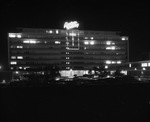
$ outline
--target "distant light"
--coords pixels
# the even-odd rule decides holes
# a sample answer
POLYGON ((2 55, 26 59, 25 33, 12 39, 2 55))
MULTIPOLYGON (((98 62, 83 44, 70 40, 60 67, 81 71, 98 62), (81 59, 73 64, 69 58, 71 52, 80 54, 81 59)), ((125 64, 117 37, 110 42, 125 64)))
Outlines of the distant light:
POLYGON ((129 64, 129 67, 131 67, 131 64, 129 64))
POLYGON ((23 43, 25 43, 36 44, 38 42, 34 40, 24 40, 23 43))
POLYGON ((117 61, 117 64, 121 64, 121 61, 117 61))
POLYGON ((84 39, 88 39, 88 37, 84 37, 84 39))
POLYGON ((17 71, 14 73, 19 74, 19 72, 17 71))
POLYGON ((2 83, 6 83, 6 80, 2 80, 2 83))
POLYGON ((11 56, 11 59, 16 59, 16 56, 11 56))
POLYGON ((128 40, 128 37, 122 37, 121 40, 124 40, 122 41, 127 40, 128 40))
POLYGON ((107 60, 106 63, 107 64, 111 64, 111 61, 107 60))
POLYGON ((148 63, 148 66, 150 66, 150 63, 148 63))
POLYGON ((113 61, 112 60, 112 64, 115 64, 117 62, 113 61))
POLYGON ((19 69, 22 69, 22 67, 19 67, 19 69))
POLYGON ((78 34, 74 33, 69 33, 69 36, 76 36, 78 34))
POLYGON ((16 65, 17 63, 18 62, 13 61, 9 63, 12 65, 16 65))
POLYGON ((141 67, 147 67, 147 63, 141 63, 141 67))
POLYGON ((15 34, 11 34, 10 32, 9 37, 11 38, 15 38, 17 36, 15 34))
POLYGON ((137 70, 137 68, 133 69, 136 70, 137 70))
POLYGON ((146 68, 143 68, 143 70, 146 70, 146 68))
POLYGON ((87 41, 85 41, 84 44, 87 45, 90 43, 87 41))
POLYGON ((64 24, 64 28, 68 29, 67 30, 75 28, 78 28, 79 27, 79 23, 76 21, 72 21, 70 22, 65 22, 64 24))
POLYGON ((23 46, 17 46, 17 48, 23 48, 23 46))
POLYGON ((21 35, 17 35, 17 38, 21 38, 22 36, 21 35))
POLYGON ((95 44, 94 41, 90 41, 90 44, 93 45, 95 44))
POLYGON ((60 44, 60 41, 55 41, 55 44, 60 44))
POLYGON ((92 40, 95 38, 91 37, 92 40))
POLYGON ((106 69, 109 67, 106 65, 105 68, 106 69))
POLYGON ((60 33, 58 32, 60 31, 56 30, 56 34, 60 33))
POLYGON ((17 59, 23 59, 23 56, 17 56, 17 59))
POLYGON ((85 50, 88 48, 84 47, 85 50))
POLYGON ((53 33, 52 29, 51 31, 50 29, 49 33, 53 33))
POLYGON ((116 49, 115 46, 109 46, 111 47, 106 47, 106 50, 115 50, 116 49))
POLYGON ((107 40, 106 45, 111 45, 111 43, 112 42, 108 41, 107 40))
POLYGON ((0 66, 0 69, 2 69, 2 66, 0 66))

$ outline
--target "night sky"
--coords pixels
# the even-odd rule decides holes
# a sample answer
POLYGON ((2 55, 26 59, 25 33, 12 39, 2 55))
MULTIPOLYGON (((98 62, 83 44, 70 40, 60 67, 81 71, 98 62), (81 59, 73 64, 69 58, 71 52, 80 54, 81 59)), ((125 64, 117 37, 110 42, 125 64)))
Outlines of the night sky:
POLYGON ((80 23, 79 29, 84 30, 88 30, 111 31, 122 31, 124 36, 125 35, 129 36, 130 61, 136 61, 142 53, 146 52, 150 52, 149 42, 150 40, 150 32, 149 25, 150 19, 149 14, 150 16, 149 4, 145 2, 140 3, 140 2, 133 3, 125 1, 120 2, 116 1, 111 2, 109 1, 104 2, 100 1, 90 0, 92 1, 86 0, 87 1, 77 0, 65 0, 57 1, 59 0, 51 1, 47 2, 42 0, 39 1, 35 0, 31 2, 31 0, 6 0, 0 3, 0 9, 1 22, 0 31, 0 65, 7 66, 7 32, 13 32, 17 27, 34 28, 46 28, 59 29, 63 29, 63 25, 65 21, 70 21, 75 20, 80 23))

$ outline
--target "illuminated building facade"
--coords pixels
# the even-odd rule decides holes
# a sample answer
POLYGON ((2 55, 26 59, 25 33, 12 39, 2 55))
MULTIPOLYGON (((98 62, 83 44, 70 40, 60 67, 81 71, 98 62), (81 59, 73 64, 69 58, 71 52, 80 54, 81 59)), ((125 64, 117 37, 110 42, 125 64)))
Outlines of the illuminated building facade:
POLYGON ((108 31, 92 31, 73 29, 42 29, 22 28, 19 32, 15 33, 8 33, 8 43, 9 63, 11 71, 24 71, 28 72, 28 69, 33 68, 31 69, 36 69, 50 65, 54 65, 59 67, 61 71, 61 75, 66 76, 73 76, 74 74, 81 75, 87 73, 89 69, 93 69, 95 67, 104 65, 108 69, 110 65, 123 63, 128 61, 129 55, 128 36, 122 36, 120 32, 108 31))

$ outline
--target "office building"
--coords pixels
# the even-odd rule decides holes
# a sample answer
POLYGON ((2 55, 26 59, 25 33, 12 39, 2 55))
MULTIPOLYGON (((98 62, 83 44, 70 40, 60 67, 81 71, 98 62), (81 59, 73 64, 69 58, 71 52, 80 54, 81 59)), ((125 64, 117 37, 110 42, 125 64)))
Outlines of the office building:
POLYGON ((44 67, 51 65, 59 67, 61 75, 64 76, 82 75, 87 73, 89 69, 99 66, 105 66, 106 70, 110 65, 117 64, 126 63, 129 59, 129 46, 128 37, 121 34, 121 32, 107 31, 91 31, 87 30, 69 29, 50 29, 24 28, 20 28, 17 33, 12 32, 8 34, 8 55, 10 71, 11 70, 15 72, 18 71, 26 73, 29 73, 30 69, 35 69, 34 72, 36 72, 36 69, 41 69, 44 67))

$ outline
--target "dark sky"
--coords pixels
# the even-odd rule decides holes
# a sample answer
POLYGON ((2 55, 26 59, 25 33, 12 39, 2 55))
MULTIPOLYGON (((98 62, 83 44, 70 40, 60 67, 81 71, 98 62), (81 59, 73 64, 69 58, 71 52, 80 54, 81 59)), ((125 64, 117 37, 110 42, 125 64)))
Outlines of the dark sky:
POLYGON ((150 13, 149 6, 148 2, 135 2, 135 3, 128 1, 116 2, 106 1, 106 2, 98 0, 99 1, 92 0, 88 0, 84 1, 80 0, 60 0, 62 1, 55 0, 51 0, 47 1, 41 0, 40 1, 36 0, 30 1, 32 0, 6 0, 0 3, 0 9, 1 22, 0 31, 0 42, 1 40, 0 47, 1 51, 0 52, 0 65, 7 65, 7 33, 13 31, 16 27, 39 28, 54 28, 62 29, 65 21, 76 20, 80 23, 79 29, 90 30, 122 31, 124 35, 129 36, 130 61, 136 61, 141 53, 150 52, 149 42, 150 38, 150 31, 149 27, 150 17, 149 18, 150 13))

